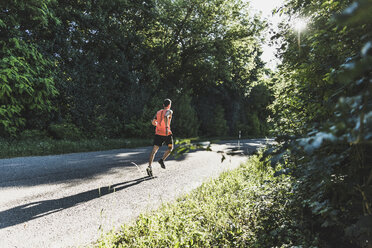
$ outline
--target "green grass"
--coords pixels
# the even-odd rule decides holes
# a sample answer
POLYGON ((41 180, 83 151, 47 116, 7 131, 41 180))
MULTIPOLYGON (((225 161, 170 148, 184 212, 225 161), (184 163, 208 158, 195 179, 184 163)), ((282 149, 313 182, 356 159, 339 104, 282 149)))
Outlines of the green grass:
MULTIPOLYGON (((150 146, 152 145, 153 139, 123 138, 96 138, 76 140, 70 140, 66 139, 58 140, 47 137, 39 137, 32 137, 10 140, 0 139, 0 158, 7 158, 27 156, 36 156, 60 154, 82 152, 99 151, 104 150, 150 146)), ((192 142, 206 141, 212 139, 196 137, 192 139, 192 142)), ((224 139, 222 138, 214 138, 211 143, 216 142, 224 139)))
MULTIPOLYGON (((153 138, 143 139, 145 138, 108 138, 102 137, 98 138, 68 139, 54 139, 41 132, 36 132, 36 136, 32 131, 31 135, 12 140, 2 139, 0 137, 0 158, 7 158, 27 156, 36 156, 60 154, 71 153, 97 151, 108 150, 112 149, 131 148, 147 146, 152 146, 153 138)), ((197 137, 189 139, 194 143, 205 141, 211 141, 212 143, 216 143, 222 140, 229 140, 234 138, 232 137, 197 137)))
POLYGON ((294 240, 298 240, 298 233, 294 228, 290 218, 291 214, 285 206, 291 195, 289 191, 290 185, 289 178, 284 176, 274 178, 272 169, 264 167, 257 157, 252 157, 247 163, 235 170, 223 173, 219 178, 207 182, 189 194, 171 203, 165 204, 158 210, 140 215, 135 222, 129 225, 124 225, 120 231, 106 234, 95 246, 100 247, 277 247, 292 247, 294 240))
POLYGON ((89 139, 83 139, 78 141, 64 140, 56 140, 49 138, 42 139, 37 139, 15 140, 11 141, 0 140, 0 158, 6 158, 26 156, 33 156, 44 155, 59 154, 79 152, 84 152, 125 148, 130 148, 144 146, 148 146, 152 144, 152 139, 124 139, 120 138, 116 139, 103 138, 89 139))

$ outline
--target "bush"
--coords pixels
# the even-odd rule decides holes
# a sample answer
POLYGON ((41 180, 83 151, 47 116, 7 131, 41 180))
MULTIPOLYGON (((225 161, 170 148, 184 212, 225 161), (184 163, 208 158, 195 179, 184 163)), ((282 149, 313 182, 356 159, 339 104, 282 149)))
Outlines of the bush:
POLYGON ((74 140, 78 140, 82 138, 83 137, 82 133, 79 129, 78 127, 71 123, 63 123, 59 124, 51 124, 48 129, 49 134, 54 138, 57 139, 74 140))
POLYGON ((138 120, 133 119, 127 124, 125 126, 124 131, 125 129, 125 134, 129 137, 144 138, 148 138, 153 136, 154 131, 152 130, 151 130, 153 126, 151 124, 151 119, 145 120, 143 120, 142 118, 138 120))
POLYGON ((152 97, 143 108, 140 114, 132 117, 129 121, 125 123, 124 128, 125 137, 144 138, 152 138, 155 132, 155 127, 151 125, 151 121, 154 116, 162 107, 163 98, 158 97, 152 97))
POLYGON ((253 113, 248 116, 248 135, 257 136, 261 134, 261 126, 260 121, 256 113, 253 112, 253 113))
POLYGON ((222 137, 226 135, 228 131, 227 120, 226 122, 225 116, 225 112, 224 108, 220 105, 216 105, 214 109, 213 114, 205 125, 205 133, 207 136, 222 137))
POLYGON ((36 130, 24 130, 19 134, 18 138, 22 140, 40 140, 45 139, 49 136, 48 135, 46 131, 36 130))
POLYGON ((191 101, 192 99, 189 94, 183 94, 180 98, 175 100, 174 107, 174 117, 172 120, 172 129, 178 137, 182 137, 189 138, 198 136, 199 123, 196 112, 192 105, 191 101))
POLYGON ((122 122, 120 121, 118 117, 109 117, 105 115, 100 115, 94 122, 94 126, 93 131, 89 132, 91 133, 90 137, 108 137, 112 138, 123 137, 123 132, 124 126, 122 122))

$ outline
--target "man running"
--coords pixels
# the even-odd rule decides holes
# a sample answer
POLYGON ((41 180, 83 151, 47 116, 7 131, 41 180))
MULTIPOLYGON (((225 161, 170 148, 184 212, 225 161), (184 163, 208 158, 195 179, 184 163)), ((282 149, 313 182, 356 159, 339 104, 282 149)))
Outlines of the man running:
POLYGON ((153 145, 153 149, 150 155, 148 168, 146 169, 148 176, 153 177, 152 170, 152 164, 154 157, 158 150, 164 142, 168 148, 165 152, 162 158, 158 161, 161 166, 161 168, 165 169, 164 161, 170 154, 173 149, 173 136, 170 127, 173 111, 170 109, 171 105, 171 99, 165 99, 163 103, 163 109, 159 110, 154 117, 152 121, 152 125, 156 126, 154 142, 153 145))

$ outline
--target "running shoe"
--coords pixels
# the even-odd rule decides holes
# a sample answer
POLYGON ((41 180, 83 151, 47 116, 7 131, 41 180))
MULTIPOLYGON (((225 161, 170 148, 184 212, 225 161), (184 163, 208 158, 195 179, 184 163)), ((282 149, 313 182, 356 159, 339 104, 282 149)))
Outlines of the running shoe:
POLYGON ((157 162, 159 162, 161 166, 161 168, 165 169, 166 168, 164 163, 163 159, 161 159, 157 162))
POLYGON ((147 167, 146 171, 149 177, 153 177, 152 168, 151 167, 147 167))

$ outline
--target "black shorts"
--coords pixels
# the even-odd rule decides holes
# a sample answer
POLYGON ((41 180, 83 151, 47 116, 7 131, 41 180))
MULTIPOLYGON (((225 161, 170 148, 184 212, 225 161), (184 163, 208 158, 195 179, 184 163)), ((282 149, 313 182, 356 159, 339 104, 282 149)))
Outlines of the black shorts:
POLYGON ((153 145, 155 145, 161 147, 164 142, 167 146, 172 145, 173 147, 173 135, 163 136, 159 135, 155 135, 153 145))

